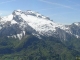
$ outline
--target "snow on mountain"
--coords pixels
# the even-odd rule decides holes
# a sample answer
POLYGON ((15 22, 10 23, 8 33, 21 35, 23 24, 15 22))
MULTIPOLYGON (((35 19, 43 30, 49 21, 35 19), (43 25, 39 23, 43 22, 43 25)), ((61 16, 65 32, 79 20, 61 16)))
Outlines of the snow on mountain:
POLYGON ((28 10, 28 11, 22 13, 21 10, 18 10, 14 13, 17 15, 30 26, 34 29, 40 33, 40 32, 44 31, 45 32, 50 31, 48 30, 55 31, 56 30, 55 27, 61 26, 58 24, 53 22, 48 19, 45 18, 48 18, 36 12, 28 10), (39 17, 40 16, 42 17, 39 17))
MULTIPOLYGON (((44 35, 51 35, 51 32, 55 32, 56 31, 56 27, 60 27, 62 25, 52 22, 54 21, 51 21, 49 17, 44 16, 36 12, 29 10, 28 10, 24 12, 20 10, 14 10, 12 14, 8 16, 1 18, 0 21, 1 25, 0 26, 4 26, 7 22, 9 25, 18 24, 19 24, 19 28, 20 26, 23 31, 24 29, 25 30, 26 26, 28 25, 32 28, 37 32, 39 33, 37 34, 44 35), (10 23, 9 24, 9 22, 10 22, 10 23), (22 26, 23 27, 21 27, 21 26, 22 26), (23 29, 22 29, 22 28, 23 28, 23 29)), ((18 36, 19 38, 19 34, 17 34, 18 36)), ((34 32, 33 31, 33 33, 34 33, 34 32)))
MULTIPOLYGON (((72 34, 72 32, 70 26, 66 26, 61 24, 58 24, 50 20, 50 18, 40 14, 37 12, 32 11, 30 10, 24 11, 18 10, 14 10, 13 13, 7 16, 3 17, 0 18, 0 28, 1 32, 3 32, 1 31, 5 29, 4 28, 8 29, 4 32, 7 32, 8 30, 9 28, 9 30, 14 29, 14 33, 15 31, 16 33, 15 35, 13 32, 9 34, 8 33, 5 35, 8 35, 8 37, 13 37, 17 38, 18 37, 20 39, 24 36, 26 35, 26 31, 29 32, 30 32, 34 35, 39 36, 37 37, 41 38, 40 35, 45 36, 51 36, 57 31, 57 27, 58 28, 70 34, 72 34), (19 29, 19 33, 18 31, 19 29)), ((74 23, 76 25, 80 25, 78 23, 74 23)), ((76 34, 75 36, 78 37, 80 36, 76 34)), ((4 33, 2 33, 0 33, 2 34, 4 33)))
POLYGON ((76 23, 72 23, 78 26, 80 26, 80 22, 74 22, 76 23))

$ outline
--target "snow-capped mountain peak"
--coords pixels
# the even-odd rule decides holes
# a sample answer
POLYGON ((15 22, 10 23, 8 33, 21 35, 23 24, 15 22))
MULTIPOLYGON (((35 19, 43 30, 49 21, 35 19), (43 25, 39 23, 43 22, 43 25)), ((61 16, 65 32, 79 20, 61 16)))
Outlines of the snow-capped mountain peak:
MULTIPOLYGON (((21 10, 15 10, 15 11, 14 10, 12 14, 10 14, 9 16, 6 16, 6 17, 1 18, 0 22, 1 23, 0 26, 1 26, 1 31, 3 29, 4 26, 6 28, 6 27, 10 27, 10 29, 12 29, 12 27, 14 27, 13 29, 15 29, 17 23, 18 29, 20 29, 21 30, 21 32, 17 32, 16 35, 18 34, 19 35, 19 33, 21 34, 22 31, 24 31, 25 30, 26 31, 26 28, 28 30, 29 28, 27 28, 29 26, 32 29, 34 30, 29 30, 30 33, 31 31, 35 30, 35 32, 32 32, 32 34, 39 34, 39 35, 43 35, 43 36, 46 35, 46 36, 51 36, 56 31, 56 27, 60 27, 60 25, 59 24, 55 23, 54 22, 50 20, 51 19, 38 13, 38 12, 34 12, 34 11, 28 10, 26 12, 25 11, 21 11, 21 10), (15 27, 14 27, 15 26, 15 27)), ((10 34, 11 36, 15 34, 10 34)), ((21 36, 23 36, 21 35, 21 36)), ((19 36, 18 36, 19 37, 19 36)))
POLYGON ((50 18, 43 15, 37 12, 29 10, 28 9, 25 13, 27 14, 25 15, 30 15, 35 16, 39 18, 47 19, 50 20, 50 18))
POLYGON ((14 10, 12 14, 14 15, 18 15, 22 14, 22 11, 20 10, 14 10))
MULTIPOLYGON (((29 10, 25 11, 18 10, 14 10, 13 13, 7 16, 3 17, 0 18, 0 36, 5 36, 18 38, 17 37, 20 39, 28 33, 29 33, 38 37, 41 38, 40 36, 56 36, 57 35, 58 36, 59 34, 60 38, 64 38, 65 41, 66 37, 66 33, 67 34, 71 35, 69 34, 74 35, 77 37, 80 37, 80 33, 79 35, 78 31, 79 29, 80 30, 78 27, 72 27, 74 26, 72 25, 67 25, 67 26, 60 24, 54 22, 50 20, 50 18, 43 15, 37 12, 29 10), (77 28, 78 30, 76 31, 77 30, 74 28, 77 28), (75 31, 77 32, 76 33, 74 32, 75 31), (73 28, 74 30, 73 32, 73 28)), ((80 25, 79 23, 78 23, 73 23, 78 26, 80 25)))

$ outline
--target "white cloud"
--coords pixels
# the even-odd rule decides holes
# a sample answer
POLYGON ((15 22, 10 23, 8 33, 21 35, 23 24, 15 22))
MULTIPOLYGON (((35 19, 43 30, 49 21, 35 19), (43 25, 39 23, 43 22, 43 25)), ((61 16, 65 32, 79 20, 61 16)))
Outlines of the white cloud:
POLYGON ((17 0, 7 0, 9 1, 0 2, 0 4, 3 4, 15 1, 17 0))
POLYGON ((74 6, 80 6, 80 4, 77 3, 73 1, 67 0, 65 0, 72 3, 76 5, 74 6))
POLYGON ((57 7, 53 8, 49 8, 39 9, 41 11, 47 10, 51 10, 60 8, 62 7, 57 7))
POLYGON ((73 8, 72 7, 61 4, 48 1, 44 0, 39 0, 39 1, 49 4, 55 5, 67 8, 71 9, 75 9, 73 8))

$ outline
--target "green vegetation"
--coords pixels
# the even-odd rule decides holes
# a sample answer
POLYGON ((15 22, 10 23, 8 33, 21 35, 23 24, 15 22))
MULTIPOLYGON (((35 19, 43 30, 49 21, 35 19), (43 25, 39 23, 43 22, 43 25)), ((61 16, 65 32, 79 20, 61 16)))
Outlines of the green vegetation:
POLYGON ((79 45, 80 47, 79 42, 79 38, 77 43, 77 39, 75 38, 70 39, 72 40, 67 41, 63 42, 65 41, 61 42, 58 38, 50 37, 48 37, 43 39, 39 39, 33 36, 26 36, 21 40, 20 40, 12 38, 3 37, 3 39, 1 36, 0 41, 0 60, 80 60, 79 58, 80 54, 80 50, 78 49, 80 49, 79 45))

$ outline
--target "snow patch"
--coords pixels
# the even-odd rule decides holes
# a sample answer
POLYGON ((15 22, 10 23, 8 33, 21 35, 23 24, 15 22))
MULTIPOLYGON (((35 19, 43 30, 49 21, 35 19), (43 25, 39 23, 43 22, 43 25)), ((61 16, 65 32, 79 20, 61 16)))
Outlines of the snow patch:
POLYGON ((40 35, 33 33, 31 34, 39 38, 39 39, 43 39, 40 37, 40 35))
POLYGON ((78 35, 74 35, 78 38, 80 37, 78 35))
POLYGON ((77 23, 73 23, 78 26, 80 24, 77 23))
POLYGON ((17 23, 14 19, 13 21, 12 19, 11 24, 16 24, 17 23))
POLYGON ((16 35, 8 36, 6 37, 18 38, 19 38, 20 41, 24 35, 25 37, 25 31, 22 31, 22 32, 16 35))

